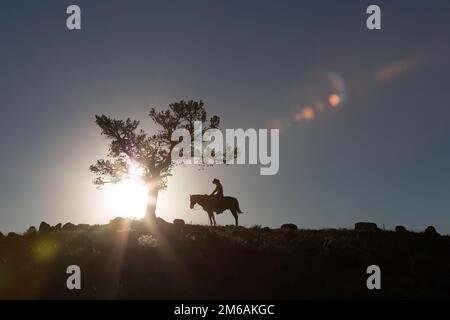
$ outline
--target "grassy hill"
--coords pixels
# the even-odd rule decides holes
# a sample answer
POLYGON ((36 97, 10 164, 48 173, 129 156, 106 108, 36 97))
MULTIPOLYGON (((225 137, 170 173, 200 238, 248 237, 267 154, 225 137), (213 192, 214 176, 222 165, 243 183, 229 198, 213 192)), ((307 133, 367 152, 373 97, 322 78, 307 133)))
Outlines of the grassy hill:
POLYGON ((432 235, 421 233, 400 233, 384 231, 370 232, 347 230, 284 230, 255 227, 249 228, 227 226, 213 227, 194 225, 175 225, 159 220, 157 228, 149 229, 143 222, 124 219, 116 219, 105 225, 70 225, 51 227, 44 225, 37 232, 33 227, 23 235, 0 236, 0 298, 56 298, 71 299, 92 298, 181 299, 204 298, 208 299, 323 298, 450 298, 450 238, 446 236, 432 235), (366 288, 366 267, 372 264, 380 265, 382 274, 382 290, 370 291, 366 288), (82 277, 82 290, 69 291, 66 287, 66 267, 74 264, 80 266, 82 277))

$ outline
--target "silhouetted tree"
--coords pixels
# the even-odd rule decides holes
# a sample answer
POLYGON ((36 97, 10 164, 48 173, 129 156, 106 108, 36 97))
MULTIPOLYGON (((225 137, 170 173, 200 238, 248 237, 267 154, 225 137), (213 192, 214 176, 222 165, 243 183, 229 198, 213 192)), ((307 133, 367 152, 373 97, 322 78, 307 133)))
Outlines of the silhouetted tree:
POLYGON ((160 190, 166 187, 168 177, 174 165, 171 158, 171 152, 178 141, 171 141, 172 133, 178 128, 184 128, 190 131, 192 142, 194 138, 194 121, 201 121, 203 125, 202 133, 211 128, 218 128, 221 119, 217 116, 211 117, 207 125, 207 114, 202 101, 181 101, 170 104, 167 110, 159 111, 152 107, 149 113, 150 118, 158 125, 159 129, 154 134, 147 134, 143 129, 138 129, 139 121, 129 119, 123 120, 118 120, 105 115, 95 115, 96 121, 101 130, 101 134, 111 140, 107 159, 99 159, 95 164, 90 166, 90 170, 98 176, 93 183, 100 185, 107 183, 116 183, 129 178, 136 178, 136 173, 131 170, 134 166, 139 167, 141 171, 138 178, 142 179, 148 187, 149 196, 146 213, 146 218, 154 221, 158 194, 160 190))

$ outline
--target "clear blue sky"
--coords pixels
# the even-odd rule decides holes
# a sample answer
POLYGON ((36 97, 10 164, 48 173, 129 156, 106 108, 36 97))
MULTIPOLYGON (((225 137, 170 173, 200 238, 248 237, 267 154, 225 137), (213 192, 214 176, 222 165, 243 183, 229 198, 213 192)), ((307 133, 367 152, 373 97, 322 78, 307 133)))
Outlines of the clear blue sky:
MULTIPOLYGON (((207 223, 206 213, 188 210, 188 193, 206 193, 212 190, 211 178, 218 177, 223 181, 225 193, 239 197, 243 211, 242 223, 248 226, 256 224, 275 226, 290 222, 306 228, 349 227, 358 221, 372 221, 390 228, 400 224, 417 231, 434 224, 441 233, 450 233, 450 1, 375 1, 382 8, 382 31, 368 31, 365 26, 367 1, 196 1, 35 1, 7 0, 0 3, 0 232, 21 231, 40 222, 106 223, 110 217, 104 191, 95 189, 88 166, 106 154, 106 144, 94 122, 94 114, 102 114, 140 119, 144 129, 153 130, 147 114, 151 106, 162 108, 179 99, 203 99, 209 113, 221 116, 223 128, 265 128, 270 123, 282 123, 279 175, 261 177, 257 166, 235 166, 199 171, 187 168, 176 170, 160 200, 158 215, 168 220, 180 218, 197 223, 207 223), (82 31, 70 32, 65 28, 65 8, 75 2, 82 11, 82 31), (307 106, 316 107, 313 119, 296 121, 295 114, 307 106), (327 105, 327 94, 331 89, 344 98, 336 109, 327 105), (316 103, 325 103, 323 111, 316 103)), ((228 212, 217 220, 222 224, 233 223, 228 212)))

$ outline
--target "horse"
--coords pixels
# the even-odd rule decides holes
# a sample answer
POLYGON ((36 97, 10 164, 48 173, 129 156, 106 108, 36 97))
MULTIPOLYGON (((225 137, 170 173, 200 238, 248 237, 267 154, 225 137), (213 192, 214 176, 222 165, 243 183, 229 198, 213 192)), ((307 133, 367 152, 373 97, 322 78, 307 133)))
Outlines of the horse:
POLYGON ((220 198, 220 200, 215 196, 196 194, 194 195, 190 195, 190 209, 194 209, 193 208, 195 204, 199 204, 208 214, 210 221, 210 225, 217 225, 214 216, 214 212, 221 213, 226 210, 230 210, 232 214, 235 219, 235 225, 238 226, 238 214, 243 213, 239 207, 239 203, 236 198, 227 196, 220 198))

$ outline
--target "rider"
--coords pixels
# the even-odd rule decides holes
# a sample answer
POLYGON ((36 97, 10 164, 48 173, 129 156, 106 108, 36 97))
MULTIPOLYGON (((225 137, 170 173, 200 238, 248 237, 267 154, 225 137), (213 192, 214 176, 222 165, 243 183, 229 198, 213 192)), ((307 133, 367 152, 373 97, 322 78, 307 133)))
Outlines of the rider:
POLYGON ((209 195, 212 196, 223 197, 223 188, 221 183, 219 179, 215 178, 216 179, 213 179, 212 183, 216 185, 216 186, 215 190, 209 195))
MULTIPOLYGON (((223 188, 221 183, 219 179, 215 178, 216 179, 213 179, 212 183, 216 185, 216 187, 212 193, 211 192, 210 196, 214 197, 217 202, 220 203, 223 197, 223 188)), ((222 212, 216 212, 218 213, 222 213, 223 211, 222 209, 222 212)))

